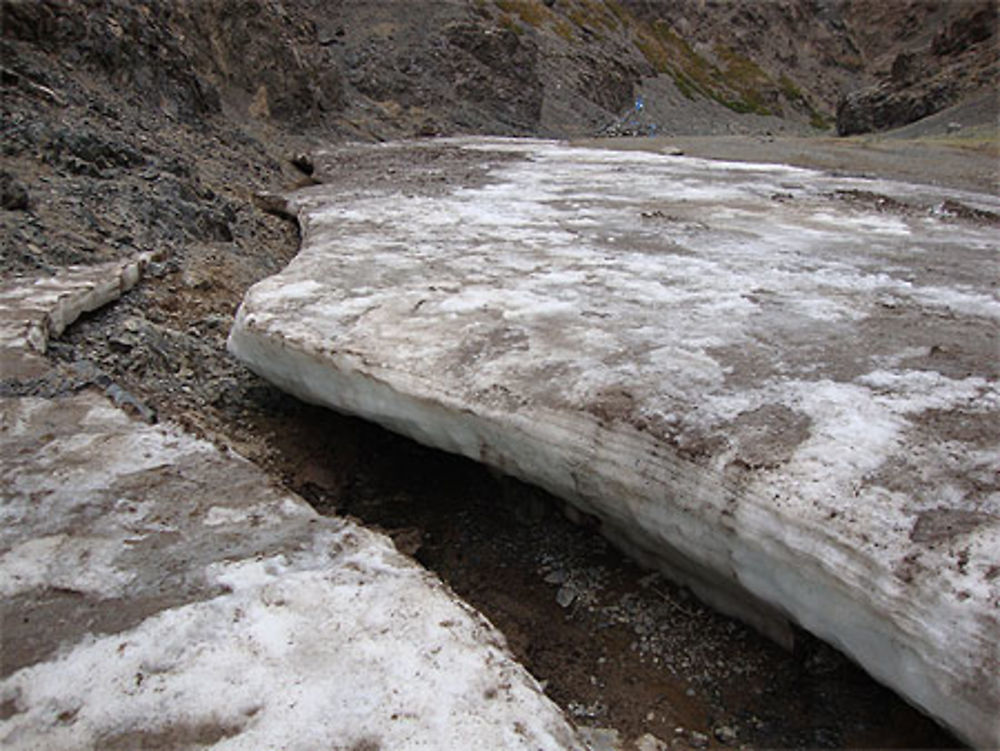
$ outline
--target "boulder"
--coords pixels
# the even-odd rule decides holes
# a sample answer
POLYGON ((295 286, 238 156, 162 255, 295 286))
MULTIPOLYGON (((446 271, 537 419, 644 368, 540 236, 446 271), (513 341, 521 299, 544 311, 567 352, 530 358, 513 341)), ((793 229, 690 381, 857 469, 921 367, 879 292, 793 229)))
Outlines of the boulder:
POLYGON ((5 171, 0 171, 0 208, 13 211, 24 210, 28 209, 30 204, 29 193, 25 184, 10 173, 5 171))
POLYGON ((896 90, 891 83, 883 83, 848 93, 838 103, 836 114, 837 135, 844 136, 887 130, 900 127, 938 112, 954 104, 956 100, 956 93, 953 86, 946 81, 926 88, 915 87, 896 90))

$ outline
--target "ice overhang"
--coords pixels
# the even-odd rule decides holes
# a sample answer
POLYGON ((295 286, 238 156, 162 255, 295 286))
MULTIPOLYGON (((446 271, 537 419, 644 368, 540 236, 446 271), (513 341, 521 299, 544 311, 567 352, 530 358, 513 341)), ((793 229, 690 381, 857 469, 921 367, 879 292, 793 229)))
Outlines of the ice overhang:
POLYGON ((230 336, 230 350, 259 373, 301 398, 365 417, 428 444, 484 461, 560 495, 600 521, 604 532, 640 558, 668 570, 713 603, 781 639, 787 622, 796 622, 851 655, 873 674, 977 746, 999 745, 1000 603, 1000 311, 996 197, 890 182, 841 178, 803 169, 574 148, 542 141, 468 140, 348 148, 411 149, 417 166, 436 150, 478 155, 485 179, 369 188, 330 183, 293 195, 304 232, 302 251, 285 270, 249 290, 230 336))

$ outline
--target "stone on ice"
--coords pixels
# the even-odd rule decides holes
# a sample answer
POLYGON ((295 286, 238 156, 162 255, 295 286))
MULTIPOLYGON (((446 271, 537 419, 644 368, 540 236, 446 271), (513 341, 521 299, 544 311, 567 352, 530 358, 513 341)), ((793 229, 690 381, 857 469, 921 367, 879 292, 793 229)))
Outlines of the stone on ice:
POLYGON ((476 154, 489 171, 474 184, 409 179, 404 190, 317 186, 291 196, 305 231, 301 253, 284 271, 249 290, 230 336, 230 349, 259 373, 304 399, 361 415, 428 444, 472 457, 547 488, 601 521, 605 533, 639 557, 670 572, 722 609, 738 614, 780 639, 791 621, 826 639, 974 745, 999 745, 1000 439, 998 244, 994 226, 945 217, 931 208, 949 199, 995 214, 997 198, 884 181, 837 178, 804 169, 573 148, 555 143, 495 141, 378 145, 385 152, 412 149, 415 175, 430 150, 476 154))

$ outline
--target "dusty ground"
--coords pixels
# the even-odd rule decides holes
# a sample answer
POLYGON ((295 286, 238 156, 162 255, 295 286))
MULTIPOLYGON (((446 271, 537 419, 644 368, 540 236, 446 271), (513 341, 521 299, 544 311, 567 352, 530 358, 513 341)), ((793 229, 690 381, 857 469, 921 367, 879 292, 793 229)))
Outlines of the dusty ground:
POLYGON ((959 190, 994 193, 1000 188, 1000 140, 997 135, 998 103, 994 93, 990 92, 965 104, 885 135, 871 135, 837 138, 830 136, 799 137, 767 134, 752 136, 683 136, 652 138, 586 139, 578 144, 611 148, 682 152, 690 156, 728 160, 782 163, 852 176, 877 177, 942 186, 959 190))
MULTIPOLYGON (((371 425, 298 402, 249 374, 224 353, 230 313, 259 269, 241 265, 228 246, 221 244, 153 266, 151 276, 119 303, 76 324, 51 350, 62 365, 62 376, 39 382, 4 384, 7 391, 41 394, 63 392, 91 382, 123 388, 126 407, 181 423, 251 457, 324 512, 348 514, 391 531, 400 548, 411 553, 499 626, 530 670, 548 683, 548 692, 581 724, 616 728, 625 739, 648 733, 683 746, 826 747, 948 747, 957 741, 831 650, 813 641, 795 654, 787 654, 740 624, 710 612, 678 588, 634 566, 593 533, 565 521, 555 501, 536 490, 493 475, 476 464, 422 447, 371 425)), ((439 189, 467 168, 460 162, 426 164, 409 159, 406 181, 418 190, 439 189)), ((935 177, 963 187, 973 185, 981 164, 952 149, 952 158, 936 159, 935 177)), ((699 140, 700 153, 736 158, 762 158, 758 138, 699 140)), ((323 177, 355 180, 360 189, 374 181, 394 180, 397 165, 344 161, 342 174, 323 177)), ((293 255, 296 241, 292 225, 263 237, 273 261, 293 255)), ((862 171, 865 149, 819 141, 816 155, 833 148, 845 169, 862 171)), ((810 143, 770 141, 767 157, 797 162, 810 143)), ((911 155, 887 150, 889 163, 904 171, 911 155)))

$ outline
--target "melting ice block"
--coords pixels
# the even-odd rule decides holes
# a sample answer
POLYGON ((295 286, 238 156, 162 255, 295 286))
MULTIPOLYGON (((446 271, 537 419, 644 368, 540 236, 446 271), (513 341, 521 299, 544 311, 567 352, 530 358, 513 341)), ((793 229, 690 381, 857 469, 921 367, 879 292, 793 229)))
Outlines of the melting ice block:
MULTIPOLYGON (((305 501, 274 486, 260 468, 170 425, 152 426, 133 420, 96 392, 86 392, 58 398, 0 397, 0 747, 7 750, 106 748, 347 749, 453 749, 465 748, 582 751, 586 745, 528 672, 512 658, 495 628, 383 537, 346 520, 321 517, 305 501)), ((137 267, 128 263, 75 269, 41 283, 9 282, 0 292, 0 345, 7 378, 33 377, 49 364, 36 353, 69 319, 110 299, 135 282, 137 267)))
POLYGON ((302 252, 284 271, 249 290, 231 332, 230 349, 263 376, 304 399, 367 417, 425 443, 481 460, 563 496, 630 552, 667 570, 712 602, 782 639, 791 621, 829 641, 974 745, 1000 746, 1000 622, 1000 439, 998 241, 988 213, 967 212, 969 221, 940 210, 946 197, 981 212, 997 212, 1000 201, 984 194, 941 195, 924 186, 833 177, 801 169, 572 148, 549 142, 454 141, 344 148, 324 158, 360 160, 375 171, 381 158, 413 161, 406 184, 340 181, 293 195, 304 232, 302 252), (421 163, 437 171, 420 180, 421 163))
POLYGON ((0 744, 4 749, 163 748, 301 749, 334 748, 488 748, 584 750, 583 742, 533 678, 510 655, 496 629, 419 566, 396 551, 390 540, 345 520, 322 518, 301 499, 279 490, 251 463, 168 426, 150 426, 131 420, 96 393, 51 400, 26 398, 0 400, 4 439, 0 477, 0 595, 4 599, 0 683, 0 744))

